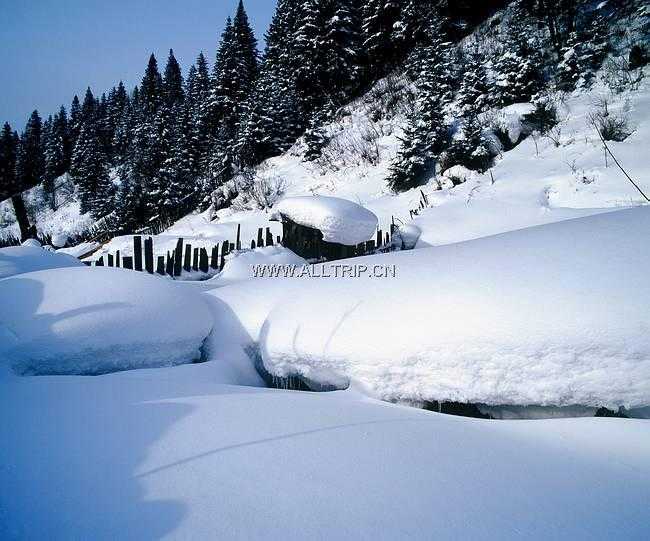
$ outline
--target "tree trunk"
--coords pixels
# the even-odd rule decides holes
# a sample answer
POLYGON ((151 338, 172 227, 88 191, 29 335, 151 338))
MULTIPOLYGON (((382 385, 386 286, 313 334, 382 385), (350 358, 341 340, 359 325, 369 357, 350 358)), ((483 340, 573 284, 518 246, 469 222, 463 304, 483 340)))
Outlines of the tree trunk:
POLYGON ((21 192, 11 197, 11 200, 13 205, 16 218, 20 229, 21 241, 24 241, 31 237, 35 237, 35 230, 30 223, 24 201, 21 192))

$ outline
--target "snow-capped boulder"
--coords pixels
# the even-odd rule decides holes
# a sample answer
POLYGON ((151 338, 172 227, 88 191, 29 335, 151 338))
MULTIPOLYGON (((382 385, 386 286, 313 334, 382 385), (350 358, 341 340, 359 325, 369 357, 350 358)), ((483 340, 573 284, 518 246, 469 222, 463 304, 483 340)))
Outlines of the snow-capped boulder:
POLYGON ((533 228, 459 244, 355 259, 371 273, 379 266, 379 280, 353 276, 323 281, 294 281, 292 293, 275 305, 264 325, 260 340, 263 363, 269 373, 282 377, 298 375, 317 384, 343 387, 355 380, 377 397, 392 400, 433 400, 510 405, 570 406, 642 407, 650 405, 650 286, 646 275, 650 264, 650 243, 633 233, 650 229, 650 208, 637 208, 533 228), (382 272, 387 266, 395 272, 382 272))
POLYGON ((24 246, 9 247, 0 249, 0 279, 19 274, 42 270, 68 267, 83 266, 83 264, 76 258, 63 253, 54 253, 48 250, 41 248, 39 243, 39 246, 22 245, 24 246))
POLYGON ((415 248, 422 233, 422 230, 417 225, 411 224, 406 224, 404 225, 400 225, 393 235, 392 240, 392 245, 396 248, 404 250, 410 250, 415 248))
POLYGON ((320 196, 288 197, 279 202, 273 209, 272 219, 279 221, 286 219, 290 220, 297 224, 319 230, 323 233, 323 241, 353 246, 371 239, 375 233, 378 225, 378 220, 374 213, 363 207, 351 201, 334 197, 320 196))
POLYGON ((53 235, 51 241, 53 247, 56 248, 64 248, 66 245, 68 241, 68 236, 64 233, 60 233, 53 235))
POLYGON ((0 360, 20 374, 32 375, 49 374, 99 374, 128 369, 181 364, 199 360, 202 343, 212 329, 212 316, 200 294, 180 287, 172 282, 142 273, 120 269, 84 267, 33 272, 0 280, 0 360))
POLYGON ((29 238, 22 242, 21 246, 26 247, 41 247, 41 243, 37 239, 29 238))
POLYGON ((463 183, 470 179, 477 177, 477 173, 471 170, 464 166, 460 165, 456 165, 446 169, 443 173, 443 179, 446 179, 450 181, 452 186, 458 185, 463 183))
POLYGON ((265 266, 269 267, 276 266, 287 266, 291 265, 298 266, 307 264, 306 260, 300 257, 293 252, 281 246, 269 246, 267 247, 233 253, 227 258, 225 266, 218 276, 209 281, 211 283, 217 283, 221 285, 229 284, 250 279, 253 275, 253 269, 256 267, 265 266))

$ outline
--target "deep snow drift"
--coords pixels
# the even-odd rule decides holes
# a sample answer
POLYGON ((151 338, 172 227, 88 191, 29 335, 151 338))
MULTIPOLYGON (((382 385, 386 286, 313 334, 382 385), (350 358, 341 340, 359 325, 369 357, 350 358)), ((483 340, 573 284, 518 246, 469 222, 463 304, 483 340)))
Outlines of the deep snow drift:
POLYGON ((118 269, 81 267, 27 273, 0 280, 0 372, 8 366, 20 374, 97 374, 127 369, 188 363, 199 359, 202 343, 212 329, 212 317, 207 305, 197 293, 181 290, 166 280, 136 272, 118 269))
POLYGON ((265 369, 277 376, 299 375, 311 381, 345 388, 350 380, 357 381, 375 396, 391 400, 438 400, 494 404, 580 405, 641 407, 650 405, 650 289, 647 274, 650 263, 650 243, 640 232, 650 230, 650 208, 643 207, 538 227, 455 245, 375 256, 348 262, 374 269, 375 265, 396 265, 396 278, 289 279, 289 294, 279 295, 276 288, 267 289, 276 300, 261 332, 260 347, 265 369))
POLYGON ((0 476, 0 539, 387 539, 643 540, 648 538, 650 483, 650 432, 647 420, 577 419, 546 421, 482 421, 441 415, 368 400, 352 392, 315 394, 214 384, 214 362, 173 368, 119 373, 92 378, 72 377, 15 378, 0 382, 0 442, 0 476))
POLYGON ((83 266, 83 264, 76 258, 63 253, 57 253, 46 250, 37 246, 18 246, 14 247, 0 248, 0 279, 23 273, 42 270, 68 267, 83 266))

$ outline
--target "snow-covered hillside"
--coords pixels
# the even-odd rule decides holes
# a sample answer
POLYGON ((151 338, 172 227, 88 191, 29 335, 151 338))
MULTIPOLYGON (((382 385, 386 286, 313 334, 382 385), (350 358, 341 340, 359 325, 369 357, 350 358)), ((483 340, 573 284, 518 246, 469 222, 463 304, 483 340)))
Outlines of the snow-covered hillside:
MULTIPOLYGON (((561 97, 559 108, 560 123, 546 136, 530 136, 513 149, 502 153, 490 170, 483 174, 456 167, 418 189, 396 194, 387 187, 386 181, 391 163, 397 152, 403 119, 401 114, 374 122, 368 118, 367 105, 362 99, 350 105, 341 119, 328 128, 334 135, 327 151, 333 160, 306 162, 303 157, 304 150, 301 140, 285 155, 269 159, 257 170, 260 178, 282 178, 283 196, 323 195, 340 197, 364 205, 378 216, 382 228, 386 231, 394 217, 397 224, 411 222, 409 211, 419 207, 423 191, 430 204, 414 222, 423 230, 421 246, 442 245, 646 203, 643 197, 608 156, 590 120, 606 99, 610 114, 626 118, 631 134, 624 142, 609 142, 608 146, 628 173, 646 193, 650 193, 650 164, 646 156, 647 143, 650 139, 650 78, 646 77, 637 88, 613 95, 602 80, 588 91, 582 89, 561 97), (371 163, 359 158, 359 140, 377 149, 377 159, 371 163), (361 133, 371 132, 374 139, 369 143, 362 138, 361 133), (465 181, 454 187, 455 176, 465 181)), ((158 254, 174 249, 176 239, 181 235, 194 246, 209 248, 225 240, 234 241, 238 223, 242 228, 242 239, 247 242, 256 238, 258 227, 271 227, 275 236, 282 232, 276 223, 270 222, 271 210, 246 210, 238 207, 189 215, 153 240, 158 254)), ((522 115, 532 109, 529 103, 485 113, 493 124, 505 126, 516 136, 521 129, 522 115)), ((119 250, 127 255, 133 249, 131 236, 116 238, 94 254, 93 258, 119 250)))

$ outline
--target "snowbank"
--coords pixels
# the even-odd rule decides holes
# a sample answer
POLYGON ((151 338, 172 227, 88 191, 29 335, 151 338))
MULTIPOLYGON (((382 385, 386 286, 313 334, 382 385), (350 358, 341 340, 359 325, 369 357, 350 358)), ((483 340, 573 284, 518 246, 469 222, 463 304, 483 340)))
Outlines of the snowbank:
POLYGON ((252 277, 254 267, 265 266, 294 265, 298 266, 307 264, 305 260, 297 255, 293 252, 281 246, 271 246, 262 248, 233 253, 229 256, 223 269, 220 274, 205 284, 209 289, 212 286, 220 286, 248 280, 252 277))
POLYGON ((197 293, 182 290, 166 280, 127 270, 83 267, 36 272, 18 275, 0 281, 0 358, 19 374, 98 374, 127 369, 180 364, 199 360, 202 343, 212 328, 212 316, 205 302, 197 293))
POLYGON ((372 269, 377 265, 396 265, 397 279, 293 280, 293 294, 278 303, 265 322, 260 341, 265 369, 278 376, 299 375, 318 383, 344 387, 354 379, 383 399, 440 400, 494 404, 575 405, 640 407, 650 405, 650 338, 648 314, 650 299, 647 271, 650 266, 650 242, 637 232, 650 230, 650 208, 636 208, 506 234, 456 245, 391 254, 353 260, 372 269))
POLYGON ((0 526, 1 539, 250 539, 503 540, 648 539, 648 492, 650 488, 650 422, 639 420, 601 419, 572 419, 545 421, 484 421, 452 417, 371 401, 351 392, 312 394, 214 384, 213 363, 131 372, 96 377, 20 378, 0 383, 0 442, 0 526))
POLYGON ((273 219, 287 218, 300 225, 320 230, 323 234, 323 241, 348 245, 356 245, 372 238, 378 226, 378 219, 372 212, 357 204, 350 201, 338 198, 321 196, 287 197, 274 206, 273 219))
POLYGON ((42 270, 69 267, 84 266, 79 260, 69 255, 61 253, 54 253, 37 246, 15 246, 0 249, 0 279, 19 274, 42 270))

